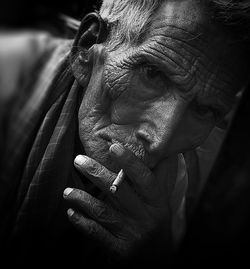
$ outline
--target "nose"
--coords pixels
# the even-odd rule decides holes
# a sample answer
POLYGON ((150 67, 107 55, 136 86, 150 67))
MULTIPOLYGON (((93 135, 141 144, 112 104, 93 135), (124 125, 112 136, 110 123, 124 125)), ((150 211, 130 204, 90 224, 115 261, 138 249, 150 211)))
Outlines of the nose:
POLYGON ((182 134, 178 134, 177 131, 178 127, 182 121, 184 115, 185 107, 186 106, 176 100, 176 102, 172 102, 159 107, 150 113, 147 113, 147 119, 139 127, 136 134, 138 140, 143 144, 145 149, 151 158, 158 162, 158 161, 167 156, 177 149, 178 145, 173 142, 179 140, 175 138, 182 134))

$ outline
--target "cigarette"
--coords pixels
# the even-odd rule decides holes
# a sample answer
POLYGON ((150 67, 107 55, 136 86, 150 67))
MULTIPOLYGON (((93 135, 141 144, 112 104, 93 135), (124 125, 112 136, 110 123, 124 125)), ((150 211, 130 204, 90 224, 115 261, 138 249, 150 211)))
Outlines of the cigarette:
POLYGON ((110 190, 113 194, 114 193, 118 190, 118 188, 122 182, 125 177, 125 174, 122 168, 113 182, 110 188, 110 190))

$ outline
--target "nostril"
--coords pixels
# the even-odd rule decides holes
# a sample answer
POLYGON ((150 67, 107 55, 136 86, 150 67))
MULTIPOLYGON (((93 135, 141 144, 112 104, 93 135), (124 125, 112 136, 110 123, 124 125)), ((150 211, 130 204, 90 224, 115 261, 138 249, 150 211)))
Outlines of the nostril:
POLYGON ((155 138, 153 142, 151 143, 150 147, 150 151, 153 153, 160 153, 162 151, 162 147, 164 146, 159 139, 155 138))
POLYGON ((149 133, 145 130, 138 130, 138 133, 137 131, 136 136, 139 142, 142 143, 143 146, 147 153, 148 161, 148 163, 147 163, 150 168, 154 168, 157 163, 161 160, 164 153, 164 152, 161 141, 154 135, 149 133))
POLYGON ((147 151, 149 153, 155 155, 161 155, 166 149, 167 144, 167 139, 162 139, 165 137, 159 137, 156 135, 151 134, 149 133, 145 130, 138 130, 137 134, 137 138, 143 145, 147 151))
POLYGON ((138 130, 136 134, 137 139, 142 142, 145 148, 148 149, 149 149, 152 142, 150 134, 144 130, 138 130))

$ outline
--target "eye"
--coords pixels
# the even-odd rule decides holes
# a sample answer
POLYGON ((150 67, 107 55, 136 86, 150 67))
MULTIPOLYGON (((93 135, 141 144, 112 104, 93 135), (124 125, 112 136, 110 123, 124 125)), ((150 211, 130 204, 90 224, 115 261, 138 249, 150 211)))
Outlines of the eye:
POLYGON ((159 91, 163 90, 163 91, 167 89, 169 84, 169 80, 163 71, 161 70, 155 65, 144 63, 146 64, 140 64, 139 69, 139 73, 141 77, 144 82, 146 87, 150 87, 158 90, 159 91))
POLYGON ((140 71, 144 73, 147 77, 148 79, 163 78, 165 77, 163 72, 156 67, 156 66, 148 64, 142 64, 141 69, 140 67, 140 71))
POLYGON ((195 111, 198 116, 203 119, 210 119, 216 121, 216 122, 222 119, 223 113, 220 109, 217 108, 209 105, 205 105, 196 103, 195 106, 195 111))
POLYGON ((150 65, 144 65, 142 68, 142 70, 149 79, 155 79, 155 78, 163 76, 163 74, 156 66, 150 65))
POLYGON ((196 111, 200 116, 204 116, 204 117, 209 115, 213 113, 212 109, 208 106, 202 105, 200 105, 196 104, 196 111))

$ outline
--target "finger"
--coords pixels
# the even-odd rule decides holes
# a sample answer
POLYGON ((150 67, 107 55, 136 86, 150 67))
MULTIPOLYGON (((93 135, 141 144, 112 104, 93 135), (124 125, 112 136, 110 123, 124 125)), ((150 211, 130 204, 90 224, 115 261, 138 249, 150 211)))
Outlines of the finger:
MULTIPOLYGON (((91 180, 92 184, 93 183, 102 190, 110 194, 110 188, 114 182, 118 175, 112 172, 102 165, 96 161, 86 156, 82 155, 79 155, 75 158, 74 163, 76 168, 84 175, 91 180)), ((128 186, 123 186, 127 184, 124 184, 123 182, 121 190, 119 185, 119 196, 122 197, 124 192, 129 193, 128 186)), ((126 198, 128 198, 127 195, 126 198)))
POLYGON ((84 175, 90 179, 97 187, 106 192, 108 191, 109 192, 110 187, 115 179, 117 175, 109 170, 105 167, 96 161, 92 159, 87 156, 81 155, 79 155, 75 158, 74 163, 75 167, 84 175))
POLYGON ((133 184, 137 191, 143 195, 147 196, 155 185, 155 179, 153 174, 151 170, 138 158, 129 150, 125 148, 121 145, 117 143, 112 145, 111 146, 109 150, 110 150, 111 155, 114 159, 123 169, 133 183, 133 184))
POLYGON ((70 221, 75 227, 88 236, 94 239, 110 248, 115 247, 117 241, 114 235, 95 221, 88 218, 84 216, 70 208, 67 212, 68 213, 68 217, 70 221))
POLYGON ((84 175, 94 184, 98 187, 105 192, 109 194, 108 198, 112 200, 119 209, 124 213, 129 213, 131 215, 140 217, 145 213, 145 209, 139 197, 129 185, 126 181, 126 179, 122 182, 118 188, 118 190, 115 195, 110 192, 110 188, 115 179, 117 175, 106 168, 94 160, 86 156, 78 155, 75 159, 74 163, 76 168, 84 175))
POLYGON ((122 216, 116 211, 110 207, 108 206, 103 202, 95 198, 86 192, 78 189, 67 188, 64 192, 64 197, 67 201, 71 203, 72 206, 77 208, 91 218, 105 226, 109 226, 110 228, 114 228, 121 227, 122 225, 122 216))

